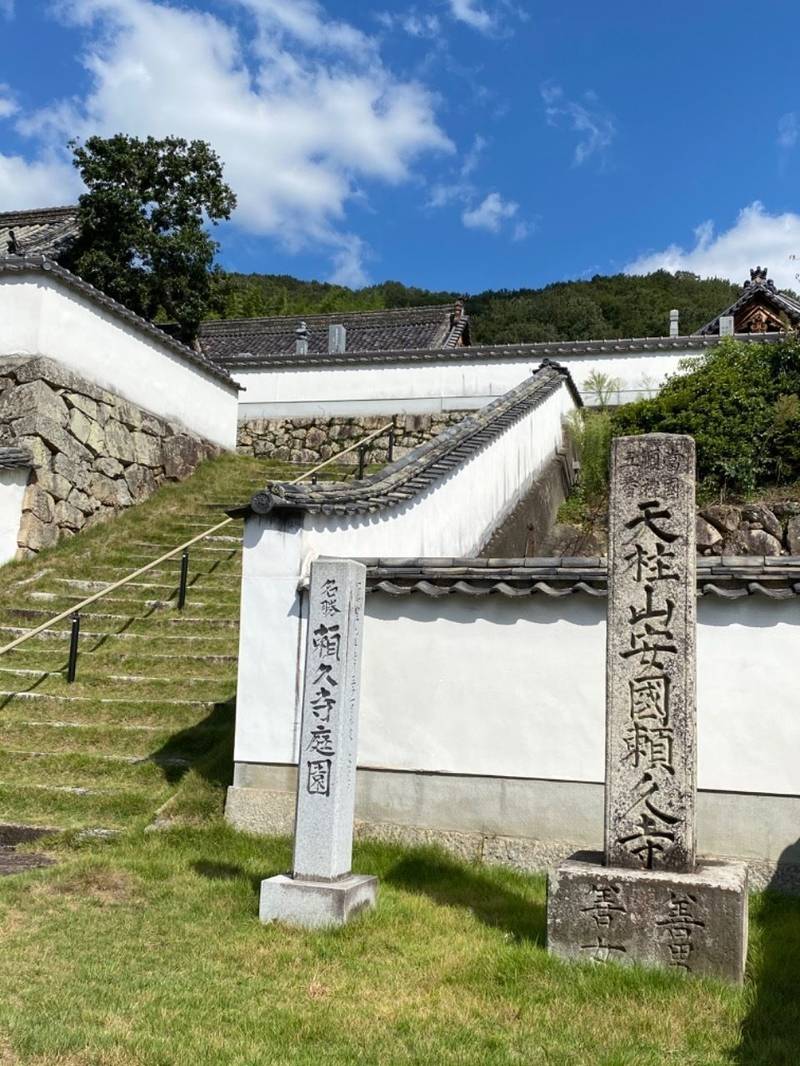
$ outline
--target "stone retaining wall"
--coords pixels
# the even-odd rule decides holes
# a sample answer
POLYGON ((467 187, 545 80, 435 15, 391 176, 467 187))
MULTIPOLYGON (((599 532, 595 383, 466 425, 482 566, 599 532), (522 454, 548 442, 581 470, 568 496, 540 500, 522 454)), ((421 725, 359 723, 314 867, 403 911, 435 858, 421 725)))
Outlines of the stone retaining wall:
MULTIPOLYGON (((292 419, 253 419, 239 423, 237 451, 242 454, 298 463, 314 463, 323 461, 390 422, 392 415, 383 416, 298 418, 292 419)), ((424 415, 397 415, 396 422, 394 459, 398 458, 474 412, 468 410, 424 415)), ((367 463, 385 463, 388 458, 389 431, 370 443, 366 459, 367 463)), ((358 461, 357 450, 342 457, 342 464, 356 465, 358 461)))
POLYGON ((220 448, 189 433, 181 424, 166 421, 89 382, 48 358, 23 358, 0 360, 0 444, 23 446, 33 454, 34 465, 25 494, 18 540, 18 558, 25 558, 148 497, 163 481, 183 479, 191 474, 201 460, 219 454, 220 448))

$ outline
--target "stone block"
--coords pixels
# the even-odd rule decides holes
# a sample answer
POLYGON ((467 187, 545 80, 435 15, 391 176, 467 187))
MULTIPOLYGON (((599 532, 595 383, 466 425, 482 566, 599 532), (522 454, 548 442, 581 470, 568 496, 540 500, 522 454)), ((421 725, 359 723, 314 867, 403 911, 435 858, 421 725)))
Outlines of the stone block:
POLYGON ((116 420, 110 420, 104 428, 105 444, 105 450, 106 454, 125 463, 134 462, 134 450, 132 436, 128 429, 116 420))
POLYGON ((30 511, 23 513, 19 528, 18 541, 20 548, 26 549, 30 552, 37 552, 43 549, 54 545, 58 538, 58 528, 55 524, 43 522, 30 511))
POLYGON ((36 480, 38 485, 57 500, 64 500, 68 498, 73 487, 70 481, 65 478, 61 474, 47 468, 37 468, 36 473, 36 480))
POLYGON ((73 485, 85 491, 88 487, 89 481, 89 471, 87 467, 84 463, 75 461, 62 453, 57 453, 53 459, 53 469, 73 485))
POLYGON ((133 443, 134 461, 141 466, 156 468, 162 465, 163 458, 161 441, 155 437, 139 431, 132 434, 133 443))
POLYGON ((97 458, 92 466, 94 470, 107 476, 113 478, 120 476, 123 472, 123 465, 117 460, 109 457, 97 458))
POLYGON ((796 516, 790 518, 787 524, 787 532, 786 536, 787 544, 790 554, 795 555, 800 555, 800 516, 796 516))
POLYGON ((25 436, 40 436, 51 450, 60 452, 75 461, 89 461, 92 457, 90 452, 61 425, 52 419, 34 414, 30 414, 16 420, 13 424, 14 432, 18 438, 25 436))
POLYGON ((98 401, 105 395, 103 390, 83 379, 60 363, 46 357, 36 357, 27 361, 18 367, 15 372, 17 380, 21 383, 34 381, 37 377, 55 388, 83 394, 98 401))
POLYGON ((742 983, 747 951, 748 916, 747 869, 744 863, 710 860, 701 860, 692 872, 604 867, 601 853, 583 852, 573 856, 549 873, 547 909, 547 951, 563 958, 598 963, 638 964, 742 983))
POLYGON ((707 521, 699 514, 696 518, 696 544, 698 551, 706 551, 722 544, 723 539, 721 534, 712 524, 707 521))
POLYGON ((376 877, 352 874, 338 881, 328 882, 294 879, 286 875, 281 875, 261 881, 259 916, 262 924, 277 921, 309 929, 318 929, 344 925, 360 912, 374 907, 377 899, 378 881, 376 877))
POLYGON ((163 441, 163 463, 167 479, 182 480, 190 475, 195 469, 203 457, 203 449, 201 444, 197 439, 181 434, 163 441))
POLYGON ((99 406, 96 400, 87 397, 75 392, 68 392, 64 394, 64 398, 68 404, 82 412, 86 417, 93 421, 97 421, 99 417, 99 406))
POLYGON ((66 500, 61 500, 55 505, 54 514, 56 524, 60 527, 75 530, 81 529, 85 523, 85 517, 82 511, 71 505, 66 500))
POLYGON ((49 493, 42 488, 39 483, 27 485, 23 499, 22 511, 33 513, 41 521, 45 523, 52 522, 54 513, 53 506, 53 500, 49 493))
POLYGON ((61 426, 66 426, 69 416, 67 406, 57 393, 41 380, 35 380, 6 391, 0 398, 0 421, 7 422, 31 414, 51 420, 61 426))
POLYGON ((70 412, 69 417, 69 431, 83 444, 85 445, 91 433, 93 422, 77 408, 73 408, 70 412))
POLYGON ((78 488, 73 488, 69 494, 67 502, 73 507, 79 510, 85 515, 91 514, 96 508, 95 502, 87 495, 78 488))
POLYGON ((137 429, 141 428, 143 420, 143 415, 139 408, 125 400, 118 399, 116 403, 115 417, 127 427, 131 429, 137 429))
POLYGON ((125 481, 121 479, 111 479, 102 474, 95 473, 90 476, 88 494, 102 505, 109 507, 123 508, 131 505, 132 501, 130 492, 125 481))
POLYGON ((134 502, 139 502, 149 497, 156 489, 157 483, 154 473, 149 467, 133 464, 125 472, 125 481, 134 502))
POLYGON ((21 436, 17 435, 17 444, 21 447, 27 448, 31 453, 33 457, 33 464, 36 469, 49 468, 52 454, 50 450, 42 439, 38 436, 33 435, 29 436, 21 436))
POLYGON ((769 556, 777 556, 781 554, 782 545, 780 540, 762 528, 752 528, 743 532, 743 540, 746 550, 754 555, 769 556))
POLYGON ((98 456, 103 455, 106 451, 106 443, 104 429, 100 421, 90 423, 90 430, 85 443, 92 453, 98 456))

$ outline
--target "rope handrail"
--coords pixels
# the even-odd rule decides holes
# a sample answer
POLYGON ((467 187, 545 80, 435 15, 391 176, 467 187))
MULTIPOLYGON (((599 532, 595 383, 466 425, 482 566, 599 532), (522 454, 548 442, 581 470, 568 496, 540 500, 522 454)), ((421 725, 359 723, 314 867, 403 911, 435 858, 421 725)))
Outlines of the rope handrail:
MULTIPOLYGON (((68 618, 76 615, 86 607, 94 603, 165 562, 188 548, 232 523, 236 519, 229 517, 174 548, 151 562, 139 568, 118 581, 74 605, 0 648, 1 656, 68 618)), ((297 484, 332 463, 342 455, 362 447, 394 426, 394 420, 358 441, 294 479, 290 484, 297 484)))

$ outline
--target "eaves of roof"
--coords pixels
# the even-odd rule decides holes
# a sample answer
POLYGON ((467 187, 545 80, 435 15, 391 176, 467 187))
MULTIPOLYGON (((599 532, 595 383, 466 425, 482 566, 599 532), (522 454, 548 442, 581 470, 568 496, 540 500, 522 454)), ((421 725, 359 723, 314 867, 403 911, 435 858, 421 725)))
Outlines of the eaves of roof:
POLYGON ((739 311, 750 303, 757 299, 772 305, 776 310, 785 312, 792 319, 796 322, 800 322, 800 303, 787 295, 762 284, 751 284, 745 289, 740 297, 697 331, 697 335, 705 335, 718 333, 720 318, 724 316, 736 315, 739 311))
POLYGON ((2 446, 0 449, 0 469, 12 469, 24 467, 31 467, 35 464, 33 455, 27 448, 14 446, 2 446))
POLYGON ((0 274, 45 274, 53 277, 66 287, 85 297, 98 306, 110 312, 172 351, 186 361, 201 369, 233 390, 239 391, 241 387, 234 381, 226 370, 218 366, 206 357, 171 337, 167 333, 71 272, 44 256, 0 256, 0 274))
MULTIPOLYGON (((300 369, 310 367, 334 367, 385 364, 455 362, 526 361, 567 357, 623 354, 643 352, 666 353, 674 351, 701 352, 720 343, 720 336, 692 334, 684 336, 574 341, 559 341, 524 344, 490 344, 451 348, 310 354, 305 355, 285 354, 252 357, 242 356, 226 364, 242 370, 253 369, 300 369)), ((734 339, 750 343, 778 343, 786 340, 784 333, 738 334, 734 339)))
POLYGON ((253 514, 264 515, 276 510, 336 515, 373 513, 387 507, 400 505, 420 494, 451 473, 560 388, 568 388, 577 406, 581 406, 580 396, 567 370, 551 361, 545 362, 523 383, 373 475, 357 482, 309 484, 271 482, 245 506, 232 508, 227 513, 238 518, 253 514))
MULTIPOLYGON (((364 558, 359 560, 367 566, 367 590, 397 597, 419 594, 437 598, 457 594, 475 597, 501 595, 511 599, 541 594, 555 599, 580 593, 597 598, 607 597, 607 560, 602 557, 551 557, 518 559, 450 558, 424 559, 364 558)), ((800 597, 800 556, 769 557, 759 556, 724 557, 702 557, 697 559, 697 595, 732 600, 759 595, 776 601, 800 597)))

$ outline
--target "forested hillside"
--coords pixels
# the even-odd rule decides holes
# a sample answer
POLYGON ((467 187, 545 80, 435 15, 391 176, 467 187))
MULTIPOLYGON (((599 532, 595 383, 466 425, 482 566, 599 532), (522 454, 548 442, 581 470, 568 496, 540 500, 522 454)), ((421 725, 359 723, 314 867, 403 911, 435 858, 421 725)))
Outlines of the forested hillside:
MULTIPOLYGON (((661 336, 667 333, 669 309, 679 309, 681 333, 691 333, 726 307, 741 292, 739 287, 721 279, 701 280, 692 273, 660 271, 646 276, 595 276, 591 280, 554 283, 540 289, 496 290, 466 296, 471 320, 473 342, 514 343, 574 339, 661 336)), ((267 316, 370 310, 448 302, 463 294, 451 292, 433 292, 392 281, 358 290, 315 281, 302 281, 286 275, 218 274, 216 286, 216 318, 267 316)))

